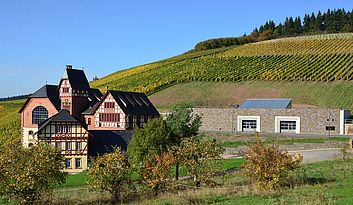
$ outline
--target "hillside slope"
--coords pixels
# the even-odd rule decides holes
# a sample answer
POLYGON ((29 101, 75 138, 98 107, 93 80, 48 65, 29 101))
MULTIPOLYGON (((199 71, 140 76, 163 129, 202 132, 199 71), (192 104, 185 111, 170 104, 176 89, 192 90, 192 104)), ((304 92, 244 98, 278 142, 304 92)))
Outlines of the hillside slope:
MULTIPOLYGON (((279 39, 244 45, 196 52, 187 53, 160 61, 116 72, 101 79, 91 83, 91 87, 96 87, 102 90, 107 86, 111 89, 144 92, 150 94, 151 100, 160 108, 169 108, 177 104, 186 103, 192 106, 229 106, 241 103, 245 98, 268 97, 289 97, 294 99, 294 103, 309 106, 314 106, 330 108, 344 108, 353 110, 353 46, 353 33, 344 33, 342 34, 330 34, 279 39)), ((24 100, 0 102, 0 145, 11 140, 17 140, 20 132, 20 116, 17 112, 24 100)))
POLYGON ((0 114, 1 112, 0 119, 0 146, 8 143, 15 140, 19 141, 20 139, 20 115, 18 111, 24 102, 24 100, 16 100, 12 101, 0 102, 0 114))
POLYGON ((269 81, 313 81, 318 82, 349 81, 353 80, 353 33, 344 33, 340 34, 328 34, 278 39, 239 46, 189 53, 153 63, 140 66, 114 73, 91 83, 92 86, 103 90, 107 85, 111 89, 134 91, 138 91, 148 93, 153 93, 165 87, 183 82, 198 81, 236 82, 260 80, 269 81))
POLYGON ((150 96, 149 97, 154 105, 161 110, 169 109, 178 104, 185 104, 192 107, 229 107, 233 105, 240 104, 247 98, 293 98, 293 107, 305 107, 336 108, 353 110, 353 84, 347 81, 327 82, 307 82, 303 81, 299 82, 295 81, 291 82, 281 81, 245 81, 243 82, 230 83, 224 82, 191 82, 178 84, 167 88, 150 96))

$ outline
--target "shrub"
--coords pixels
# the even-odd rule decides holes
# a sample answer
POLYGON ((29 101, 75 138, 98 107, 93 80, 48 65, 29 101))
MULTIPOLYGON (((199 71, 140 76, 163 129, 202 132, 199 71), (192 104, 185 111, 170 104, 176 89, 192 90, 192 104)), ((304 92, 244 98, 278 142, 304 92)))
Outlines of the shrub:
POLYGON ((132 182, 132 178, 133 172, 130 167, 127 156, 121 153, 121 149, 115 149, 114 152, 100 156, 95 159, 92 167, 88 170, 87 181, 89 187, 93 190, 99 190, 108 191, 112 196, 111 200, 114 202, 121 202, 125 195, 135 190, 132 182))
POLYGON ((152 158, 146 161, 145 164, 144 168, 142 172, 143 178, 149 187, 156 191, 164 189, 166 185, 168 178, 171 174, 171 170, 173 166, 175 161, 173 155, 169 152, 165 153, 163 153, 152 158))
POLYGON ((51 187, 56 184, 64 183, 67 173, 63 172, 64 164, 64 159, 60 153, 60 151, 45 143, 39 143, 38 145, 31 148, 25 148, 18 144, 11 144, 7 146, 3 146, 0 150, 0 194, 20 200, 21 203, 30 204, 34 203, 35 201, 44 198, 42 197, 51 192, 51 187))
POLYGON ((215 171, 217 171, 217 167, 214 162, 221 158, 221 154, 224 152, 224 148, 218 143, 214 140, 209 140, 203 136, 194 137, 185 139, 181 142, 180 146, 174 148, 176 154, 177 160, 180 164, 185 166, 189 175, 193 178, 195 186, 200 187, 202 182, 207 183, 211 183, 210 178, 215 171))
POLYGON ((250 178, 251 181, 255 184, 257 188, 264 189, 273 189, 286 182, 288 174, 288 172, 297 168, 298 168, 302 160, 302 156, 298 155, 294 156, 290 155, 287 151, 283 151, 279 149, 277 145, 266 146, 262 143, 258 134, 256 134, 256 143, 249 146, 247 151, 245 153, 245 161, 242 167, 244 175, 250 178))

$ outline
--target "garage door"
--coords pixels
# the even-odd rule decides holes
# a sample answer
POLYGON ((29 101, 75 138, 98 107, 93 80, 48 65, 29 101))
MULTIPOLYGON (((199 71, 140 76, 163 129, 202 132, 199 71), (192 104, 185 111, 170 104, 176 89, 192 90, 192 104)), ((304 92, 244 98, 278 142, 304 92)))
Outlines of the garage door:
POLYGON ((280 133, 296 133, 296 121, 280 121, 280 133))
POLYGON ((242 120, 242 131, 256 131, 257 125, 257 121, 255 120, 242 120))

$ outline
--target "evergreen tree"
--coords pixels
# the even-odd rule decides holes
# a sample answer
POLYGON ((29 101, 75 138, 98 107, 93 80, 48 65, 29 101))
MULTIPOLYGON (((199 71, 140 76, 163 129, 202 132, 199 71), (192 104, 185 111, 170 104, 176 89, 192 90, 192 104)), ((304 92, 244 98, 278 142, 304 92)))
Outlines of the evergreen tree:
POLYGON ((300 17, 299 16, 295 18, 294 25, 294 34, 301 34, 302 32, 302 26, 300 17))
POLYGON ((277 37, 281 37, 283 34, 283 27, 281 23, 279 25, 278 23, 278 27, 277 25, 273 33, 273 34, 275 38, 277 37))
POLYGON ((314 32, 318 31, 316 26, 317 22, 316 15, 315 17, 314 11, 311 15, 310 19, 309 32, 314 32))
POLYGON ((309 20, 311 20, 309 15, 307 14, 306 13, 303 19, 303 32, 306 33, 310 31, 310 27, 311 21, 309 20))

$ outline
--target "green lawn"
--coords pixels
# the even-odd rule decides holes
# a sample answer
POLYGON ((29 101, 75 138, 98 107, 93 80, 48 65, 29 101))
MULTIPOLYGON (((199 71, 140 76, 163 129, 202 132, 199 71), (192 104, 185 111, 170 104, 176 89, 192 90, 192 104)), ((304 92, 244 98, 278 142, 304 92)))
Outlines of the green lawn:
POLYGON ((244 184, 244 178, 239 174, 230 174, 223 177, 216 177, 215 179, 223 182, 223 186, 214 188, 202 188, 198 190, 189 190, 185 192, 173 193, 164 194, 152 200, 142 201, 136 204, 153 204, 157 205, 168 204, 191 204, 191 202, 198 202, 196 204, 220 204, 231 205, 235 204, 243 205, 254 204, 258 205, 267 204, 294 204, 353 204, 353 160, 336 160, 332 161, 326 161, 310 164, 305 164, 291 176, 306 176, 306 183, 290 188, 284 188, 280 190, 271 192, 267 191, 259 191, 246 187, 239 186, 244 184))
POLYGON ((84 186, 86 184, 86 180, 87 172, 83 172, 76 174, 72 174, 68 175, 68 176, 65 183, 60 185, 58 185, 54 188, 60 188, 75 187, 84 186))
MULTIPOLYGON (((247 185, 247 180, 240 174, 227 174, 223 176, 217 176, 212 179, 223 185, 211 188, 209 187, 203 187, 199 189, 189 189, 185 191, 171 192, 167 192, 157 196, 154 195, 147 198, 143 198, 136 201, 132 204, 160 205, 195 204, 223 204, 228 205, 237 204, 241 205, 254 204, 258 205, 267 204, 284 204, 301 204, 305 205, 310 204, 353 204, 353 160, 334 160, 304 165, 291 175, 305 177, 306 181, 292 188, 284 188, 280 190, 271 192, 267 191, 257 191, 247 185)), ((75 175, 70 175, 67 182, 63 185, 59 192, 55 192, 54 198, 60 202, 64 202, 68 204, 74 204, 78 203, 82 204, 93 203, 97 203, 101 200, 105 201, 109 199, 108 193, 95 191, 89 191, 85 188, 79 189, 71 189, 76 186, 82 187, 86 173, 82 173, 75 175)), ((225 159, 223 165, 224 170, 239 167, 243 160, 241 159, 225 159)))
MULTIPOLYGON (((269 138, 264 140, 264 143, 267 144, 290 145, 292 145, 295 143, 324 143, 328 141, 345 142, 346 142, 351 138, 345 137, 331 137, 329 138, 301 138, 281 139, 277 139, 269 138)), ((222 146, 229 148, 235 147, 244 146, 255 143, 254 139, 253 141, 226 141, 222 143, 222 146)))

